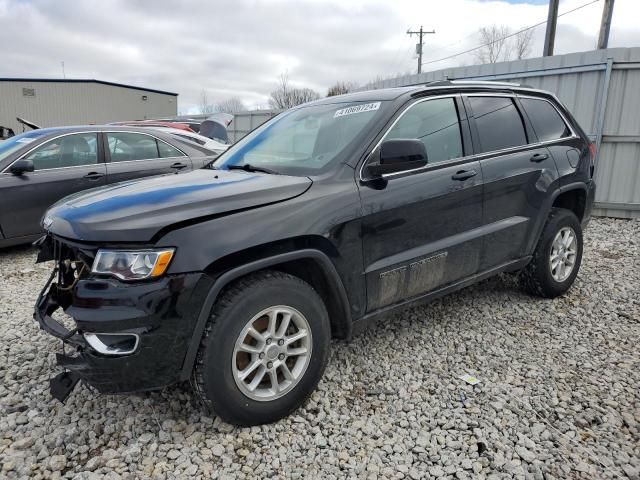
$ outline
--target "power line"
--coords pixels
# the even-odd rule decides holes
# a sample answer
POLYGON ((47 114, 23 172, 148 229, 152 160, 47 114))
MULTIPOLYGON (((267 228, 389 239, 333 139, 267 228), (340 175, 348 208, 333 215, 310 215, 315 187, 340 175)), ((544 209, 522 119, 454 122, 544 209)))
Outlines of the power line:
MULTIPOLYGON (((538 27, 548 22, 545 20, 536 24, 525 28, 503 37, 479 46, 448 56, 438 59, 429 61, 422 64, 422 65, 426 65, 439 62, 453 58, 465 54, 475 51, 498 42, 502 41, 526 31, 538 27)), ((592 4, 599 2, 601 0, 593 0, 573 9, 562 13, 557 16, 560 17, 576 11, 581 9, 592 4)))
POLYGON ((435 30, 429 31, 424 31, 421 25, 419 31, 415 31, 407 30, 406 34, 407 33, 411 38, 414 34, 419 36, 419 42, 416 46, 416 52, 418 55, 418 60, 417 73, 420 74, 421 72, 422 63, 423 45, 424 45, 423 40, 423 35, 428 34, 435 34, 435 30))

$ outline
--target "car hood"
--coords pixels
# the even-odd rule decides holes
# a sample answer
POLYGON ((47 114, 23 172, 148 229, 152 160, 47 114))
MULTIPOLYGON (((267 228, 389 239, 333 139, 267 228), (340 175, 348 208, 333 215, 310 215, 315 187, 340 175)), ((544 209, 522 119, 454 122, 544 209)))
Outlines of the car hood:
POLYGON ((284 201, 300 195, 308 189, 312 182, 309 178, 237 171, 201 169, 183 174, 170 174, 143 180, 123 182, 82 192, 66 197, 51 207, 44 216, 43 225, 50 233, 71 239, 90 242, 148 242, 161 230, 176 224, 192 222, 284 201))

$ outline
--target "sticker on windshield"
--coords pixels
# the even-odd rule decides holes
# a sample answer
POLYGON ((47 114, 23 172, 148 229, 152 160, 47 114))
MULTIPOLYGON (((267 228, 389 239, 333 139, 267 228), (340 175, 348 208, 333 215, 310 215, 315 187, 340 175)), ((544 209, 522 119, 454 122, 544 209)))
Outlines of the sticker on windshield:
POLYGON ((34 141, 36 139, 32 138, 22 138, 17 140, 16 139, 16 143, 30 143, 34 141))
POLYGON ((342 116, 365 112, 378 110, 382 102, 375 102, 366 104, 353 106, 341 109, 336 111, 333 118, 343 117, 342 116))

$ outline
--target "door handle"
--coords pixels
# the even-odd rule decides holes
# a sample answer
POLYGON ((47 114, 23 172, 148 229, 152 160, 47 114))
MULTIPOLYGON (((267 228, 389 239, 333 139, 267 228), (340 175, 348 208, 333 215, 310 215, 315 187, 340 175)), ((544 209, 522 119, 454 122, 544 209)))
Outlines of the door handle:
POLYGON ((183 163, 173 163, 170 168, 179 170, 187 167, 187 165, 183 163))
POLYGON ((529 159, 533 162, 540 162, 545 160, 548 159, 549 155, 545 153, 538 153, 536 154, 535 154, 529 159))
POLYGON ((104 174, 97 172, 91 172, 86 175, 83 178, 91 180, 97 180, 103 177, 104 175, 104 174))
POLYGON ((477 175, 477 172, 474 170, 461 170, 454 174, 451 178, 454 180, 458 180, 462 181, 473 177, 477 175))

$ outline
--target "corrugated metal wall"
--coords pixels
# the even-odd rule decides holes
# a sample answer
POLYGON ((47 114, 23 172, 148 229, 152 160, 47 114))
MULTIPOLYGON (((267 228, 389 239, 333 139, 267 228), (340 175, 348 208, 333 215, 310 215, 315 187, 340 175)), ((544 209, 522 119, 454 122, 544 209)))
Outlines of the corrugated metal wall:
POLYGON ((0 125, 13 128, 16 133, 22 133, 22 125, 16 121, 17 115, 44 127, 67 125, 92 124, 101 124, 115 121, 175 116, 177 112, 177 96, 130 88, 88 82, 84 83, 76 82, 0 81, 0 125), (33 89, 34 96, 23 96, 23 89, 33 89))
POLYGON ((256 110, 258 111, 243 112, 234 114, 234 120, 228 129, 230 142, 235 143, 248 133, 277 114, 277 111, 265 110, 256 110))
POLYGON ((367 85, 362 89, 382 88, 417 84, 446 79, 500 80, 522 83, 554 92, 573 114, 584 129, 599 144, 596 180, 598 186, 596 200, 596 214, 620 217, 640 217, 640 48, 617 48, 491 64, 452 68, 389 79, 367 85))

